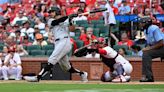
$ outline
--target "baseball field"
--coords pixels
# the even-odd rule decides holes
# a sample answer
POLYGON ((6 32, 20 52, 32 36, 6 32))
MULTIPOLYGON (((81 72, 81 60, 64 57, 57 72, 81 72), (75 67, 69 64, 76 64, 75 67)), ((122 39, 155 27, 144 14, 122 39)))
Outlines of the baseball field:
POLYGON ((0 92, 164 92, 164 82, 145 83, 134 82, 124 83, 105 83, 98 81, 92 81, 85 83, 78 81, 48 81, 34 82, 18 81, 14 81, 10 80, 12 81, 0 81, 0 92))

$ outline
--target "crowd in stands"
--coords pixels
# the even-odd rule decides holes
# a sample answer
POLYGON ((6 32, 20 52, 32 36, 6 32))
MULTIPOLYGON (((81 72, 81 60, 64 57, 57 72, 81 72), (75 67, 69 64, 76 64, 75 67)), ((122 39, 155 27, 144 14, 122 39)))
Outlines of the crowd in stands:
MULTIPOLYGON (((163 27, 160 21, 159 21, 152 15, 157 14, 164 14, 164 12, 160 6, 158 0, 153 0, 151 4, 150 3, 151 0, 108 0, 109 2, 105 0, 15 0, 15 3, 6 3, 0 4, 0 49, 4 56, 6 56, 8 47, 14 47, 16 52, 21 56, 49 55, 52 53, 53 48, 53 36, 48 25, 47 26, 47 21, 49 18, 49 14, 48 12, 49 8, 53 6, 61 8, 62 15, 66 16, 75 13, 81 13, 85 12, 99 8, 104 8, 107 3, 108 3, 113 11, 114 16, 119 15, 124 15, 137 14, 140 18, 148 16, 152 18, 154 23, 155 23, 161 27, 161 30, 163 30, 163 27)), ((99 37, 103 37, 106 39, 109 35, 109 29, 108 25, 105 25, 104 16, 102 12, 97 13, 86 15, 80 15, 72 20, 75 26, 70 27, 70 32, 71 40, 73 47, 72 49, 73 51, 85 45, 87 45, 99 37)), ((140 42, 141 38, 132 39, 130 32, 132 30, 125 30, 120 28, 121 24, 117 21, 114 28, 112 29, 112 33, 118 40, 114 44, 113 48, 122 53, 129 55, 138 55, 136 50, 141 50, 146 43, 145 41, 140 42), (140 49, 136 48, 136 45, 141 47, 140 49), (118 28, 116 32, 113 31, 117 27, 118 28), (123 46, 119 48, 117 45, 123 46)))

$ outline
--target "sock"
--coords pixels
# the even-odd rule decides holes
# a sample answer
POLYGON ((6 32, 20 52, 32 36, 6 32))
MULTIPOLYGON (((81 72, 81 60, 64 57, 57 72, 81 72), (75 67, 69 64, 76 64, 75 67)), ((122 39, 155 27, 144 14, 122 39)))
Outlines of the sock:
POLYGON ((78 73, 81 77, 81 74, 85 74, 79 70, 72 67, 68 70, 68 72, 73 73, 78 73))

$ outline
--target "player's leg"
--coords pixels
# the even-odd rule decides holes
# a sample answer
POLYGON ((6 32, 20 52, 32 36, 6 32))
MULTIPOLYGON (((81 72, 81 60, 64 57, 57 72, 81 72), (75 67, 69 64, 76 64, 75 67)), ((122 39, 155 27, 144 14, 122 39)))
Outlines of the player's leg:
POLYGON ((2 66, 2 72, 3 78, 4 80, 8 80, 9 79, 8 76, 8 72, 9 68, 6 66, 2 66))
POLYGON ((88 76, 87 72, 81 71, 73 67, 71 63, 70 64, 68 55, 65 55, 60 61, 59 63, 62 69, 71 73, 75 73, 81 76, 81 80, 84 81, 88 81, 87 76, 88 76))
POLYGON ((123 66, 119 63, 115 63, 113 67, 114 67, 114 71, 117 73, 117 77, 116 75, 115 79, 112 80, 112 82, 126 82, 126 80, 124 76, 123 77, 124 71, 123 66))
POLYGON ((49 72, 50 72, 53 67, 53 65, 54 65, 62 59, 60 58, 63 58, 68 52, 68 50, 69 52, 71 48, 71 44, 69 44, 70 40, 68 39, 63 39, 59 40, 58 42, 56 42, 54 51, 53 51, 51 55, 48 59, 48 63, 43 67, 41 71, 38 75, 38 81, 43 77, 49 72))
POLYGON ((122 64, 124 71, 124 76, 128 83, 131 79, 131 76, 130 75, 133 70, 133 68, 131 64, 129 63, 124 63, 126 64, 122 64))
POLYGON ((21 80, 22 78, 22 65, 21 67, 20 65, 16 67, 16 76, 15 80, 21 80))
POLYGON ((2 67, 0 67, 0 79, 3 79, 2 72, 2 67))

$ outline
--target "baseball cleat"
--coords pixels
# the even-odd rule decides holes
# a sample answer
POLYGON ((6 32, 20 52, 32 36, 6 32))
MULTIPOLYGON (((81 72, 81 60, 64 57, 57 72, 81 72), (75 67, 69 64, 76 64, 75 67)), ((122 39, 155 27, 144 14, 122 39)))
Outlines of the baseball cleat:
POLYGON ((25 76, 23 77, 26 81, 31 82, 38 82, 38 77, 36 76, 25 76))
POLYGON ((81 74, 81 81, 84 82, 88 82, 87 76, 88 78, 88 73, 87 72, 83 72, 83 74, 81 74))
POLYGON ((122 76, 117 77, 111 81, 116 83, 123 82, 127 82, 127 81, 124 76, 120 75, 122 76))

